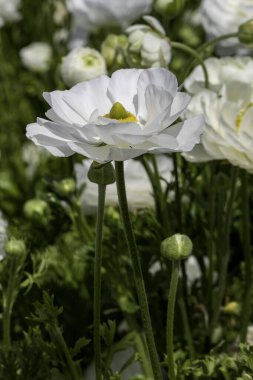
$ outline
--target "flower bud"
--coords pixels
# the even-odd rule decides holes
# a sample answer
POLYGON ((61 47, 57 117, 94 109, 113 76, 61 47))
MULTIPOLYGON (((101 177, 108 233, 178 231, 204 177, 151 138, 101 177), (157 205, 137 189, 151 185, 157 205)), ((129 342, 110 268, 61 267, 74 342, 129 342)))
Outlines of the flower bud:
POLYGON ((131 67, 140 67, 144 68, 153 67, 167 67, 171 59, 171 48, 164 29, 157 19, 151 16, 144 16, 143 18, 147 23, 148 25, 139 24, 129 27, 126 31, 128 35, 128 40, 129 44, 128 49, 128 62, 131 67))
POLYGON ((64 179, 55 185, 56 189, 60 194, 60 195, 65 196, 69 196, 73 194, 75 192, 76 188, 76 184, 74 179, 72 178, 68 178, 64 179))
POLYGON ((246 22, 240 25, 238 33, 238 38, 241 43, 249 47, 253 47, 253 19, 251 19, 246 22))
POLYGON ((50 45, 44 42, 34 42, 20 50, 20 57, 23 64, 27 69, 36 72, 44 72, 48 70, 50 66, 50 62, 52 58, 52 49, 50 45))
POLYGON ((70 87, 80 82, 92 79, 99 76, 107 73, 105 60, 101 54, 96 50, 91 48, 85 47, 79 47, 72 50, 67 56, 63 57, 61 68, 61 74, 64 82, 70 87))
POLYGON ((24 206, 24 213, 27 218, 31 220, 41 220, 41 218, 45 218, 48 212, 48 205, 44 200, 38 199, 31 199, 26 202, 24 206))
POLYGON ((19 239, 12 238, 8 241, 7 241, 4 247, 4 252, 5 250, 6 254, 16 256, 22 256, 26 251, 26 247, 24 241, 19 239))
POLYGON ((156 0, 155 5, 155 9, 157 12, 163 16, 166 16, 170 18, 173 18, 179 15, 183 10, 185 6, 186 0, 156 0))
POLYGON ((165 239, 161 244, 161 252, 164 257, 169 259, 172 260, 180 260, 185 259, 191 254, 193 246, 192 243, 191 239, 186 235, 179 234, 175 234, 170 237, 165 239))
POLYGON ((101 46, 101 52, 103 56, 105 59, 107 66, 115 70, 125 67, 125 57, 128 44, 128 40, 127 36, 123 35, 121 35, 109 34, 103 42, 101 46))
POLYGON ((105 164, 101 164, 94 161, 91 165, 89 170, 88 173, 88 177, 91 182, 102 185, 107 185, 111 184, 115 182, 115 177, 113 165, 112 166, 111 162, 105 164))

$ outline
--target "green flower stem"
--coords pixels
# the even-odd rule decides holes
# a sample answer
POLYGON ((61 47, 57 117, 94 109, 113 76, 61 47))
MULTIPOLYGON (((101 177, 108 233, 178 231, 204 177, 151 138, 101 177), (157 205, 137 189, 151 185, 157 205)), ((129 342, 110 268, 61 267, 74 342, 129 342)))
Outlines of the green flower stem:
MULTIPOLYGON (((219 42, 223 40, 233 38, 238 37, 238 33, 236 32, 237 33, 232 33, 226 34, 210 40, 203 44, 197 51, 197 53, 201 56, 204 51, 210 47, 213 46, 219 42)), ((184 81, 184 80, 189 74, 198 59, 197 58, 193 58, 191 61, 186 64, 186 68, 182 82, 184 81)))
POLYGON ((242 176, 242 236, 244 245, 245 267, 245 289, 244 300, 242 308, 240 337, 242 342, 245 342, 246 338, 247 330, 251 314, 251 303, 253 287, 252 282, 252 266, 251 247, 250 226, 249 203, 249 192, 248 173, 245 171, 243 171, 242 176))
POLYGON ((149 353, 154 377, 155 380, 162 380, 162 375, 157 352, 152 328, 144 282, 139 255, 133 231, 129 213, 126 193, 123 162, 117 161, 115 163, 116 180, 120 211, 129 252, 131 256, 133 268, 135 282, 142 318, 149 353))
POLYGON ((15 287, 16 283, 16 278, 17 258, 15 257, 11 257, 10 270, 8 283, 6 291, 6 294, 4 291, 3 298, 3 349, 6 354, 7 354, 11 347, 11 317, 14 301, 15 303, 16 291, 15 287))
POLYGON ((195 355, 195 353, 193 341, 190 327, 187 312, 185 302, 183 298, 181 296, 178 301, 181 313, 184 329, 184 331, 188 347, 189 353, 189 355, 191 359, 194 359, 195 355))
POLYGON ((176 378, 174 365, 173 344, 173 334, 174 318, 174 314, 176 297, 179 274, 180 262, 179 260, 173 260, 172 265, 172 272, 169 293, 168 302, 167 315, 166 338, 167 357, 168 365, 168 370, 169 380, 175 380, 176 378))
POLYGON ((163 191, 161 184, 159 170, 158 171, 157 161, 155 155, 151 155, 151 158, 153 166, 154 172, 154 176, 156 184, 157 193, 160 205, 162 222, 162 225, 164 233, 164 237, 167 237, 169 233, 169 224, 168 213, 167 204, 163 191))
POLYGON ((63 337, 61 330, 57 324, 54 325, 49 328, 49 333, 52 337, 53 342, 55 339, 58 344, 59 348, 65 356, 68 368, 71 375, 72 380, 80 380, 77 369, 73 361, 66 343, 63 337))
POLYGON ((186 45, 178 42, 171 42, 172 49, 173 48, 175 48, 183 51, 189 54, 195 58, 199 63, 201 66, 202 67, 205 80, 205 87, 208 88, 209 88, 209 83, 208 72, 205 64, 200 54, 193 49, 186 45))
POLYGON ((100 325, 101 303, 101 277, 102 255, 102 241, 103 231, 104 209, 105 201, 106 185, 98 184, 98 208, 97 213, 96 232, 95 251, 94 274, 94 307, 93 312, 94 334, 93 338, 94 350, 95 368, 96 376, 96 380, 102 380, 101 350, 100 325))
POLYGON ((218 287, 218 292, 214 309, 213 316, 210 327, 211 329, 211 334, 216 326, 219 319, 222 302, 226 286, 227 276, 227 272, 230 254, 230 236, 231 224, 233 208, 233 204, 235 199, 236 189, 236 183, 238 171, 238 167, 232 167, 231 179, 230 188, 230 194, 228 200, 225 214, 224 227, 224 234, 222 234, 223 240, 223 245, 221 241, 220 247, 221 247, 223 251, 220 260, 219 280, 218 287))
MULTIPOLYGON (((209 210, 208 221, 209 227, 208 248, 208 252, 209 264, 207 276, 207 303, 210 308, 213 303, 212 299, 213 297, 213 286, 214 264, 214 260, 216 253, 215 220, 215 216, 216 194, 216 181, 215 172, 216 166, 214 163, 210 163, 210 168, 209 193, 209 210)), ((211 309, 210 314, 211 316, 211 309)))

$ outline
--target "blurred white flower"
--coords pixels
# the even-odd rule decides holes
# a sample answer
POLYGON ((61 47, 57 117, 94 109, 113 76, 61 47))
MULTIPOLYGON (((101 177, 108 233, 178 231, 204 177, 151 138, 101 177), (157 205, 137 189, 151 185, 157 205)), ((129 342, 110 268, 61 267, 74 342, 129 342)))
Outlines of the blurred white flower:
POLYGON ((153 0, 113 0, 67 0, 67 7, 76 19, 78 24, 85 27, 86 30, 93 31, 101 27, 116 26, 114 25, 124 28, 143 15, 148 13, 151 9, 152 3, 153 0))
POLYGON ((7 222, 3 216, 1 209, 0 211, 0 262, 3 259, 5 255, 4 248, 5 243, 7 235, 7 226, 8 226, 7 222))
POLYGON ((129 35, 128 39, 129 43, 128 52, 128 57, 130 66, 135 67, 167 67, 171 59, 171 48, 164 29, 157 19, 151 16, 144 16, 143 18, 147 23, 149 25, 139 24, 128 27, 126 31, 129 35))
MULTIPOLYGON (((201 8, 202 22, 204 28, 210 39, 225 34, 237 32, 239 25, 251 18, 253 18, 253 4, 252 0, 203 0, 201 8)), ((230 53, 243 53, 247 51, 246 49, 242 49, 242 45, 240 45, 237 38, 223 40, 219 45, 218 53, 221 55, 227 55, 230 53)))
POLYGON ((30 142, 26 142, 28 143, 23 144, 21 154, 22 159, 25 165, 25 173, 27 178, 30 179, 34 176, 40 164, 48 157, 49 153, 42 148, 36 146, 30 142))
POLYGON ((17 21, 21 18, 21 16, 18 9, 19 9, 20 3, 21 0, 0 0, 0 27, 2 27, 6 22, 10 22, 17 21))
POLYGON ((213 159, 225 159, 231 162, 232 164, 253 172, 253 131, 252 127, 253 107, 253 60, 248 57, 239 57, 235 58, 209 58, 206 62, 210 80, 210 89, 204 89, 203 81, 203 77, 200 72, 200 68, 196 68, 185 83, 185 87, 193 96, 185 114, 186 118, 195 114, 203 113, 205 117, 205 125, 203 134, 201 138, 201 144, 196 146, 192 151, 184 155, 186 159, 195 162, 207 161, 213 159))
MULTIPOLYGON (((144 168, 140 161, 134 160, 128 160, 125 164, 125 168, 126 188, 128 197, 129 207, 132 210, 140 208, 150 208, 154 207, 154 200, 152 187, 150 181, 144 168)), ((91 214, 96 212, 98 199, 97 194, 97 185, 88 180, 87 175, 89 169, 93 161, 88 159, 79 164, 75 164, 75 170, 77 181, 77 186, 79 187, 85 183, 85 187, 82 198, 82 206, 86 214, 91 214)), ((172 173, 173 165, 171 159, 162 155, 157 155, 157 163, 160 176, 164 179, 164 188, 172 179, 172 173)), ((106 193, 106 206, 118 206, 118 198, 117 194, 116 183, 107 186, 106 193)))
POLYGON ((19 53, 20 55, 21 60, 24 66, 28 69, 35 72, 44 72, 48 70, 50 66, 50 61, 52 58, 52 50, 51 46, 47 43, 43 42, 34 42, 21 49, 19 53))
POLYGON ((89 33, 85 30, 83 26, 79 26, 74 22, 72 25, 70 32, 70 34, 68 44, 68 48, 69 50, 73 50, 77 48, 83 47, 87 45, 89 41, 89 33))
POLYGON ((64 24, 65 19, 67 18, 68 14, 66 7, 63 2, 64 1, 58 0, 56 1, 54 1, 54 8, 53 19, 56 25, 60 25, 64 24))
POLYGON ((246 342, 248 345, 253 346, 253 325, 249 325, 247 329, 246 342))
POLYGON ((61 66, 61 74, 63 79, 66 84, 70 87, 80 82, 89 80, 107 73, 106 64, 104 59, 102 55, 96 50, 88 47, 80 47, 73 50, 68 54, 64 57, 61 66))
POLYGON ((175 75, 165 69, 159 68, 152 68, 147 70, 125 69, 115 71, 111 78, 103 76, 78 84, 69 90, 44 93, 45 98, 52 108, 46 114, 51 120, 38 118, 36 122, 27 126, 27 136, 37 145, 43 146, 56 156, 69 156, 76 152, 100 162, 107 162, 113 160, 122 161, 139 156, 147 152, 156 153, 160 152, 190 151, 196 143, 200 142, 200 135, 202 131, 203 119, 201 115, 172 125, 182 113, 190 101, 189 95, 178 91, 178 84, 175 75))

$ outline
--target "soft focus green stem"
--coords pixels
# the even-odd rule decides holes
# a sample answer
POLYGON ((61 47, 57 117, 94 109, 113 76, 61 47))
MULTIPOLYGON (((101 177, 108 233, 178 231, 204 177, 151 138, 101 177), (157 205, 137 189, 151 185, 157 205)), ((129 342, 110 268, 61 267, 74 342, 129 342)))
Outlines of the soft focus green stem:
POLYGON ((232 171, 231 175, 230 192, 225 213, 223 241, 223 244, 221 244, 222 253, 220 257, 219 269, 219 275, 218 292, 216 300, 216 304, 214 308, 213 317, 211 324, 211 333, 216 326, 220 315, 220 311, 225 290, 226 286, 227 276, 227 272, 230 254, 230 236, 231 224, 233 208, 233 204, 235 199, 236 189, 236 182, 237 178, 238 168, 233 166, 231 170, 232 171))
POLYGON ((6 354, 7 354, 11 347, 11 317, 13 306, 15 299, 15 295, 16 275, 17 259, 16 257, 12 257, 11 259, 9 277, 6 293, 4 291, 3 298, 3 349, 6 354))
POLYGON ((178 301, 181 312, 182 319, 184 328, 185 337, 187 342, 189 353, 190 358, 193 359, 194 359, 195 355, 195 353, 192 336, 190 327, 185 303, 183 298, 181 297, 178 301))
POLYGON ((151 158, 153 166, 154 172, 154 176, 156 184, 157 192, 158 197, 160 206, 162 221, 162 225, 164 237, 167 237, 169 232, 169 224, 168 213, 167 204, 162 188, 160 178, 160 176, 155 155, 152 155, 151 158))
POLYGON ((80 380, 77 369, 73 361, 66 343, 64 339, 60 328, 58 328, 60 327, 56 325, 51 327, 50 328, 51 335, 53 335, 57 341, 60 348, 64 355, 65 356, 69 371, 71 375, 72 380, 80 380))
MULTIPOLYGON (((219 42, 226 39, 233 38, 238 36, 238 35, 237 31, 236 33, 232 33, 226 34, 210 40, 205 43, 203 45, 199 46, 201 47, 197 50, 198 56, 199 54, 201 58, 202 53, 207 49, 213 45, 213 46, 219 42)), ((197 58, 193 58, 190 62, 187 62, 186 67, 182 81, 182 83, 187 76, 188 76, 196 62, 196 61, 200 62, 199 61, 197 58)))
POLYGON ((156 380, 162 380, 162 375, 155 343, 151 322, 143 277, 139 255, 133 231, 129 213, 126 193, 123 162, 117 161, 115 163, 116 180, 120 211, 124 230, 127 242, 129 252, 131 256, 134 275, 136 289, 141 312, 142 320, 148 347, 154 378, 156 380))
POLYGON ((176 297, 179 274, 180 262, 179 260, 174 260, 172 264, 172 272, 169 293, 168 302, 167 315, 166 338, 168 369, 169 380, 175 380, 176 378, 174 365, 173 344, 173 334, 174 318, 174 314, 176 297))
POLYGON ((102 255, 102 243, 103 231, 104 209, 105 201, 106 185, 102 185, 98 184, 98 207, 97 211, 96 232, 95 250, 94 273, 94 305, 93 314, 94 334, 93 338, 95 366, 96 380, 102 380, 101 348, 100 328, 101 300, 101 277, 102 255))
POLYGON ((216 193, 215 170, 216 167, 214 163, 210 163, 210 167, 211 173, 210 172, 209 191, 209 212, 208 223, 209 227, 208 248, 208 255, 209 263, 207 277, 207 304, 210 308, 210 316, 211 314, 211 309, 213 293, 213 284, 214 264, 214 260, 216 251, 215 236, 215 209, 216 193))
POLYGON ((250 319, 252 310, 251 309, 252 292, 253 288, 252 279, 252 266, 251 247, 250 226, 249 203, 249 192, 248 173, 245 171, 243 171, 242 176, 242 234, 244 250, 245 262, 245 290, 242 309, 241 322, 241 326, 240 337, 242 342, 245 342, 247 333, 247 329, 250 319))
POLYGON ((208 73, 206 66, 200 54, 193 49, 186 45, 178 42, 171 42, 172 49, 173 48, 175 48, 183 51, 190 54, 192 56, 198 61, 201 66, 202 67, 205 80, 205 87, 208 88, 209 88, 209 84, 208 73))
POLYGON ((182 208, 181 199, 181 195, 179 179, 178 159, 177 153, 174 153, 172 156, 174 169, 173 174, 174 172, 175 180, 175 193, 177 209, 178 223, 178 227, 180 232, 183 232, 182 208))

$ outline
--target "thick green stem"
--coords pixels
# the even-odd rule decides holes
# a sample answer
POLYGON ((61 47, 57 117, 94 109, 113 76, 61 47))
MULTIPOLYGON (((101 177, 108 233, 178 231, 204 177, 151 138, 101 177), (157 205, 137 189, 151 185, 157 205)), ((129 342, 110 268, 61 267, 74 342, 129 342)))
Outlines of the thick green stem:
POLYGON ((201 66, 202 67, 205 80, 205 87, 208 88, 209 88, 209 84, 208 73, 206 66, 202 58, 199 54, 198 52, 186 45, 178 42, 171 42, 172 49, 173 48, 175 48, 184 51, 192 56, 198 61, 201 66))
POLYGON ((102 380, 101 350, 100 325, 101 303, 101 277, 102 255, 102 245, 103 229, 104 209, 105 201, 106 185, 102 185, 98 184, 98 208, 97 212, 96 233, 95 250, 94 273, 94 307, 93 312, 94 334, 93 338, 94 350, 95 368, 96 376, 96 380, 102 380))
POLYGON ((162 380, 162 375, 155 343, 151 322, 143 277, 139 255, 133 231, 129 213, 126 193, 123 162, 117 161, 115 163, 116 179, 119 203, 120 211, 124 230, 127 242, 129 252, 131 256, 136 289, 141 312, 142 320, 151 362, 154 378, 156 380, 162 380))
POLYGON ((172 272, 169 293, 168 302, 167 315, 166 338, 167 354, 168 366, 168 370, 169 380, 175 380, 176 378, 174 365, 173 344, 173 334, 174 318, 174 314, 176 297, 179 274, 180 262, 179 260, 174 260, 172 264, 172 272))
POLYGON ((245 263, 245 291, 243 304, 242 308, 241 325, 240 337, 242 342, 245 342, 246 338, 247 330, 251 314, 251 303, 253 287, 252 282, 252 265, 251 248, 250 225, 249 204, 248 173, 245 171, 243 171, 242 176, 242 233, 244 249, 245 263))
POLYGON ((232 167, 231 179, 230 190, 230 195, 227 204, 225 215, 224 225, 223 244, 221 244, 221 248, 223 248, 223 251, 220 257, 219 269, 219 275, 218 292, 216 300, 216 303, 213 314, 213 318, 211 324, 211 333, 216 326, 219 319, 221 306, 222 304, 223 298, 225 291, 227 279, 227 273, 230 254, 230 235, 233 206, 234 201, 236 192, 236 181, 237 177, 238 169, 237 167, 232 167))

